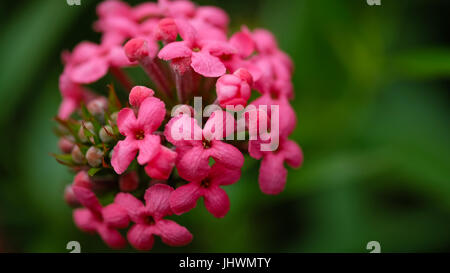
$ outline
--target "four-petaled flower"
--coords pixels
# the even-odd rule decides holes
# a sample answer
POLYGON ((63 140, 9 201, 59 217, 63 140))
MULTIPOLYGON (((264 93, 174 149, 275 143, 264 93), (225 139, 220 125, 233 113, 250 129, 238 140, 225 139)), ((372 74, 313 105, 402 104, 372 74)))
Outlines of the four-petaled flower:
POLYGON ((73 186, 72 189, 75 196, 78 200, 85 208, 75 209, 73 215, 75 224, 82 230, 86 232, 94 232, 98 233, 106 244, 112 248, 122 248, 126 246, 126 241, 117 229, 126 228, 129 223, 129 218, 127 212, 123 208, 116 204, 111 204, 105 207, 102 207, 96 196, 90 189, 79 186, 73 186))
POLYGON ((139 200, 132 195, 127 193, 119 193, 115 198, 114 204, 122 207, 127 211, 130 218, 135 224, 129 230, 127 236, 128 240, 133 247, 140 250, 149 250, 153 247, 154 241, 154 235, 161 237, 162 241, 169 246, 183 246, 191 242, 193 235, 184 227, 171 220, 163 219, 163 218, 172 214, 172 211, 169 204, 169 198, 174 189, 169 186, 162 184, 158 184, 149 188, 145 193, 145 205, 139 200))
POLYGON ((119 112, 117 120, 117 125, 121 134, 125 136, 125 140, 119 141, 114 148, 111 163, 116 173, 121 174, 125 171, 136 156, 139 151, 137 159, 138 163, 142 165, 147 163, 157 156, 161 148, 160 141, 160 136, 152 134, 160 127, 166 113, 164 103, 160 100, 154 97, 147 97, 142 103, 139 109, 137 119, 132 109, 128 108, 124 108, 119 112))
POLYGON ((240 169, 230 169, 216 163, 211 169, 207 177, 196 181, 191 182, 176 189, 170 197, 170 204, 173 211, 179 215, 189 211, 195 207, 198 199, 203 196, 204 200, 204 203, 207 210, 216 217, 220 218, 225 216, 229 210, 230 206, 230 202, 227 193, 219 186, 230 185, 239 180, 241 173, 240 169))
POLYGON ((176 165, 180 177, 189 181, 197 181, 201 180, 207 176, 210 169, 210 157, 216 162, 230 169, 239 169, 243 166, 244 158, 241 152, 237 148, 232 145, 221 141, 228 135, 234 133, 235 127, 235 121, 233 117, 230 113, 223 111, 214 111, 210 117, 202 130, 197 123, 196 120, 187 115, 182 115, 173 118, 167 125, 164 134, 169 142, 176 146, 176 151, 178 154, 176 165))

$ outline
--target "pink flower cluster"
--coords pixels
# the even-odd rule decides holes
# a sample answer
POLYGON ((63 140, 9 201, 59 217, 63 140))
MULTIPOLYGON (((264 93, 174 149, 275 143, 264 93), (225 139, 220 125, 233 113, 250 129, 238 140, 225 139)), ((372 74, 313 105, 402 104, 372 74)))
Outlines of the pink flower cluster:
POLYGON ((262 29, 249 30, 244 25, 238 33, 228 35, 229 16, 222 10, 211 6, 198 6, 187 0, 148 2, 132 7, 118 0, 106 0, 97 7, 99 19, 94 25, 95 30, 102 33, 101 43, 81 42, 72 51, 63 53, 64 70, 59 80, 62 102, 56 119, 60 125, 57 131, 60 138, 59 146, 63 154, 55 155, 56 159, 77 172, 73 183, 66 188, 65 200, 75 208, 73 216, 76 225, 83 231, 99 234, 106 244, 114 249, 124 247, 128 241, 135 249, 148 250, 152 248, 155 234, 166 244, 172 246, 182 246, 189 243, 193 236, 186 228, 164 217, 174 214, 180 215, 193 209, 202 196, 207 210, 215 217, 224 217, 230 209, 230 199, 222 187, 239 182, 245 154, 261 161, 259 185, 264 194, 280 194, 285 187, 287 176, 286 164, 292 167, 299 167, 304 159, 301 148, 289 138, 296 125, 296 115, 289 102, 294 96, 292 82, 293 64, 288 56, 279 49, 275 38, 269 31, 262 29), (233 111, 228 111, 230 107, 265 106, 264 111, 258 110, 256 115, 244 114, 247 126, 239 126, 233 111), (192 106, 195 96, 217 107, 203 120, 192 106), (111 75, 118 88, 109 85, 109 96, 100 95, 92 84, 102 81, 111 75), (134 84, 133 72, 139 67, 149 76, 148 87, 134 84), (243 132, 254 137, 247 141, 231 141, 229 137, 243 132), (263 150, 260 146, 274 138, 280 141, 273 150, 263 150), (278 125, 265 134, 258 134, 261 124, 269 126, 274 123, 278 125), (99 203, 112 193, 115 199, 104 207, 99 203), (130 227, 130 222, 135 223, 127 230, 127 241, 118 230, 130 227), (180 110, 171 115, 170 108, 175 106, 180 110), (280 110, 274 118, 272 106, 280 110))

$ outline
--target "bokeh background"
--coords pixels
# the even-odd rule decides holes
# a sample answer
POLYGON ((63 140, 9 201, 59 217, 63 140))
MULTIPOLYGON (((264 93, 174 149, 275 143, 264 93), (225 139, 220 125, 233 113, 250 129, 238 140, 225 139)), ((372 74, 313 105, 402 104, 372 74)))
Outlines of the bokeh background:
MULTIPOLYGON (((195 238, 191 245, 181 248, 168 248, 157 239, 153 252, 366 252, 367 241, 380 241, 382 252, 431 252, 450 251, 450 132, 449 121, 450 35, 448 24, 450 1, 402 0, 381 0, 382 6, 368 6, 365 0, 264 0, 258 1, 218 0, 196 2, 220 6, 230 13, 233 31, 245 24, 252 28, 259 26, 270 29, 278 37, 280 47, 291 55, 296 65, 294 80, 296 95, 294 106, 299 118, 298 126, 292 137, 302 145, 305 155, 305 164, 300 170, 290 170, 286 190, 280 196, 265 196, 259 191, 257 183, 258 163, 248 158, 241 182, 227 188, 231 201, 231 210, 224 219, 216 219, 207 213, 200 201, 197 209, 178 218, 179 222, 189 227, 195 238)), ((90 29, 95 19, 95 5, 100 1, 82 0, 82 6, 69 6, 63 0, 43 0, 39 1, 0 1, 0 252, 66 252, 67 241, 80 241, 82 253, 110 251, 97 236, 86 235, 76 229, 71 218, 71 211, 62 198, 64 186, 71 181, 72 175, 48 154, 57 151, 57 138, 52 134, 53 120, 59 103, 58 76, 62 69, 60 54, 63 49, 71 49, 81 40, 98 41, 99 35, 90 29)), ((127 1, 134 5, 141 1, 127 1)))

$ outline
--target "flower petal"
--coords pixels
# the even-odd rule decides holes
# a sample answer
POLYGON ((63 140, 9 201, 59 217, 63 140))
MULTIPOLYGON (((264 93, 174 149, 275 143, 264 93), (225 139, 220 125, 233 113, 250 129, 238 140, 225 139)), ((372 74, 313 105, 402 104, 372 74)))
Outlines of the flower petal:
POLYGON ((242 153, 237 148, 230 144, 225 143, 221 141, 216 141, 212 141, 212 147, 208 150, 210 150, 212 156, 216 162, 230 168, 241 169, 244 163, 244 157, 242 153))
POLYGON ((138 117, 138 121, 140 128, 143 128, 146 133, 152 133, 157 130, 160 126, 165 117, 166 113, 165 105, 162 101, 155 97, 147 97, 142 103, 139 110, 138 117))
POLYGON ((134 113, 132 109, 128 108, 124 108, 118 113, 117 120, 117 125, 121 134, 125 136, 131 135, 133 134, 133 130, 137 125, 137 121, 134 113))
POLYGON ((158 234, 161 238, 164 243, 170 246, 183 246, 188 244, 193 240, 193 235, 184 227, 171 220, 161 220, 156 223, 156 229, 158 230, 158 234))
POLYGON ((136 156, 139 147, 137 141, 134 141, 129 138, 118 142, 113 151, 113 155, 111 160, 111 164, 117 174, 121 174, 125 172, 130 164, 136 156))
POLYGON ((180 215, 189 211, 195 207, 197 203, 197 200, 201 197, 202 193, 201 189, 197 183, 193 182, 184 185, 179 187, 171 194, 170 199, 170 205, 172 209, 175 214, 180 215))
POLYGON ((90 210, 85 208, 81 208, 79 209, 75 209, 73 212, 73 216, 74 222, 78 228, 85 232, 95 232, 98 222, 97 220, 90 210))
POLYGON ((119 205, 114 203, 103 208, 102 213, 104 221, 107 225, 113 228, 125 228, 128 226, 129 222, 129 218, 126 210, 119 205))
POLYGON ((77 199, 82 205, 90 210, 94 213, 101 215, 101 213, 102 207, 95 194, 91 190, 84 187, 76 186, 72 186, 72 189, 77 199))
POLYGON ((287 171, 283 164, 284 160, 283 156, 270 154, 267 154, 263 159, 261 163, 259 177, 259 184, 260 188, 263 193, 271 195, 275 195, 281 193, 285 187, 287 175, 287 171))
POLYGON ((140 200, 139 200, 131 194, 127 193, 118 193, 114 199, 114 203, 117 204, 127 211, 128 214, 131 219, 135 223, 139 221, 139 213, 140 211, 144 206, 140 200))
POLYGON ((217 186, 211 186, 205 190, 204 199, 205 206, 207 210, 217 218, 221 218, 225 216, 229 210, 230 206, 230 201, 228 196, 224 190, 217 186))
POLYGON ((161 147, 160 142, 160 136, 154 135, 145 135, 144 139, 137 142, 139 149, 139 154, 137 158, 138 164, 143 165, 147 163, 152 160, 155 156, 157 156, 160 151, 161 147))
POLYGON ((105 76, 108 71, 109 66, 107 60, 104 58, 95 57, 97 58, 92 58, 87 61, 73 67, 72 68, 70 74, 71 80, 76 83, 87 84, 92 83, 96 81, 105 76))
POLYGON ((166 45, 166 46, 162 48, 158 54, 159 58, 167 61, 179 58, 182 58, 191 57, 192 53, 191 49, 186 42, 182 41, 183 42, 173 42, 166 45))
POLYGON ((128 232, 127 235, 128 240, 131 245, 135 248, 139 250, 148 250, 152 249, 154 242, 154 238, 152 233, 152 229, 148 226, 139 224, 135 224, 137 225, 132 226, 128 232))
POLYGON ((125 239, 123 237, 116 229, 108 227, 106 224, 102 224, 98 226, 97 231, 105 243, 110 247, 114 249, 119 249, 125 247, 127 243, 125 239))
POLYGON ((169 142, 178 147, 187 145, 190 146, 201 145, 202 135, 202 130, 197 123, 196 120, 187 115, 182 115, 174 117, 170 120, 166 126, 164 133, 165 136, 169 142))
POLYGON ((207 150, 204 149, 203 146, 195 146, 190 149, 179 153, 180 157, 176 165, 178 170, 179 175, 184 179, 191 182, 200 181, 207 176, 210 168, 209 163, 209 157, 211 148, 207 150))
POLYGON ((240 179, 241 175, 241 170, 239 169, 234 169, 226 167, 225 166, 218 163, 217 163, 213 165, 209 174, 209 177, 214 185, 230 185, 235 183, 240 179))
POLYGON ((303 161, 303 153, 300 146, 295 142, 290 140, 286 140, 282 145, 282 149, 285 160, 288 165, 294 168, 296 168, 300 167, 303 161))
POLYGON ((201 51, 199 52, 192 52, 192 61, 191 65, 194 71, 206 77, 219 77, 226 73, 226 69, 224 65, 220 60, 220 59, 208 53, 208 52, 201 51))
POLYGON ((150 187, 145 193, 144 198, 146 202, 146 207, 155 219, 158 220, 164 217, 172 214, 172 211, 170 207, 169 200, 170 196, 173 191, 173 188, 167 185, 163 184, 157 184, 150 187))
POLYGON ((163 146, 162 146, 159 154, 152 160, 146 165, 145 170, 146 172, 151 178, 161 180, 167 180, 171 173, 175 164, 175 161, 177 157, 177 153, 163 146))

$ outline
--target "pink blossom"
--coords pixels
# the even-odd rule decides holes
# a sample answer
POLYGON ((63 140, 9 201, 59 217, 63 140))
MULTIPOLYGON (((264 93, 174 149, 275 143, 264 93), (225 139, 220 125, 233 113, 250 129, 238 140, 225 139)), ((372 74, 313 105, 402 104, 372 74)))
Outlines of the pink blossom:
POLYGON ((111 163, 116 173, 121 174, 125 171, 136 156, 139 150, 139 154, 137 158, 138 163, 143 165, 149 162, 159 153, 160 147, 160 137, 153 134, 161 124, 165 116, 166 112, 164 103, 160 100, 154 97, 149 97, 143 101, 139 109, 138 115, 137 119, 132 109, 128 108, 124 108, 118 113, 117 124, 120 133, 126 137, 125 140, 119 141, 115 147, 111 163))
POLYGON ((110 67, 117 67, 117 68, 134 65, 126 57, 122 48, 120 45, 99 45, 89 42, 83 42, 77 45, 70 56, 67 60, 65 71, 72 82, 82 84, 88 84, 97 81, 105 75, 110 67))
POLYGON ((112 248, 123 248, 127 243, 117 229, 126 228, 129 223, 129 219, 126 210, 116 204, 111 204, 105 207, 102 207, 94 193, 90 190, 83 187, 73 186, 72 189, 76 197, 85 208, 78 209, 74 210, 73 216, 75 224, 83 231, 93 233, 98 233, 107 245, 112 248))
POLYGON ((129 230, 127 236, 128 240, 133 247, 140 250, 149 250, 153 247, 154 241, 154 235, 161 237, 162 241, 169 246, 182 246, 191 242, 193 236, 186 228, 171 220, 164 219, 164 217, 171 215, 172 213, 169 203, 170 194, 174 191, 169 185, 157 184, 147 189, 144 197, 145 201, 145 205, 131 194, 123 193, 117 194, 115 198, 115 204, 119 205, 127 211, 130 218, 135 224, 129 230))
POLYGON ((251 86, 253 81, 250 73, 245 69, 240 69, 235 72, 231 74, 224 75, 219 78, 216 84, 217 95, 220 105, 225 108, 228 105, 232 105, 234 106, 239 105, 246 106, 251 94, 251 86))
POLYGON ((164 134, 169 142, 176 146, 176 151, 178 155, 176 166, 181 177, 189 181, 200 181, 208 175, 210 168, 209 161, 211 157, 215 162, 232 169, 239 169, 242 167, 244 160, 242 153, 235 147, 222 141, 225 136, 234 132, 234 119, 228 112, 214 112, 205 125, 203 130, 200 128, 194 119, 186 115, 182 115, 174 118, 167 125, 164 134))
POLYGON ((146 173, 153 179, 162 180, 167 180, 172 172, 177 157, 177 153, 166 147, 162 146, 160 151, 158 155, 154 157, 151 161, 149 161, 145 168, 146 173))
POLYGON ((225 74, 226 70, 225 66, 222 62, 219 57, 223 55, 235 54, 235 49, 224 41, 203 40, 198 38, 196 30, 187 21, 179 20, 175 20, 180 34, 184 41, 168 43, 159 53, 158 57, 164 60, 179 62, 180 60, 187 59, 194 71, 206 77, 218 77, 225 74))
POLYGON ((176 189, 172 194, 170 198, 170 204, 173 211, 179 215, 191 210, 196 206, 197 201, 200 197, 204 197, 205 206, 207 210, 217 218, 221 218, 226 215, 230 207, 230 202, 228 196, 224 190, 220 188, 220 186, 233 184, 239 180, 241 173, 240 169, 230 169, 219 164, 215 164, 209 172, 207 177, 201 180, 191 182, 176 189))
POLYGON ((259 184, 260 188, 263 193, 273 195, 281 193, 285 187, 287 176, 287 171, 284 165, 284 161, 290 166, 294 168, 300 167, 303 161, 303 154, 301 148, 294 141, 283 139, 280 143, 280 145, 277 151, 264 153, 260 168, 259 179, 259 184))

